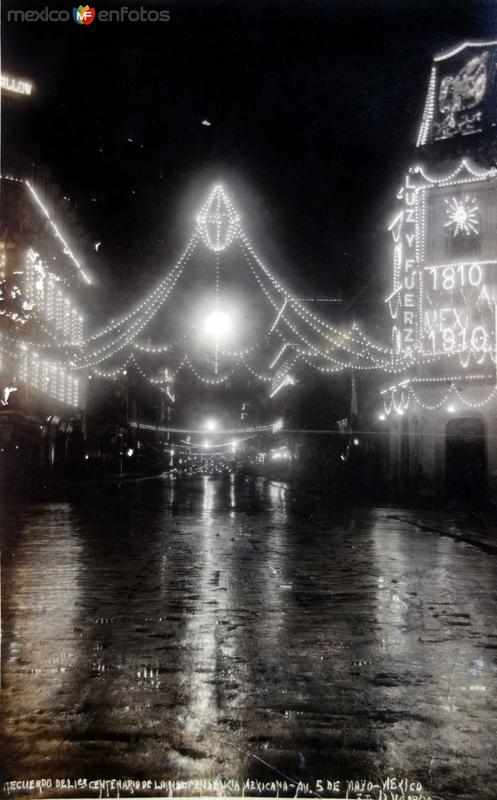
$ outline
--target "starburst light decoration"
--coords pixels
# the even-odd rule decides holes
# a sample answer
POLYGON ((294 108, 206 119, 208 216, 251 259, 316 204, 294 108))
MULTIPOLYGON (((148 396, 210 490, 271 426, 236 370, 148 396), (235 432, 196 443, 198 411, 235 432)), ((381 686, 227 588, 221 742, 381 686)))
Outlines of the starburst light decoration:
POLYGON ((446 207, 446 212, 448 219, 444 227, 451 229, 453 236, 464 235, 478 234, 479 230, 478 206, 474 197, 472 198, 467 195, 462 198, 453 197, 449 200, 445 199, 446 207))

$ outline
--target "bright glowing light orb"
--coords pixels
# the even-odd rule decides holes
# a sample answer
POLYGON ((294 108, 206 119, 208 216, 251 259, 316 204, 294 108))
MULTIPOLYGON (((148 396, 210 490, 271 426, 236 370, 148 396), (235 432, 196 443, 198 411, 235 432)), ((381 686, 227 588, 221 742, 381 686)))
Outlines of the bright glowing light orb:
POLYGON ((232 323, 229 315, 225 311, 217 310, 210 313, 206 318, 204 328, 206 334, 217 339, 221 339, 226 337, 231 333, 232 327, 232 323))
POLYGON ((206 429, 210 431, 214 431, 217 427, 217 420, 213 418, 209 418, 206 422, 205 425, 206 429))

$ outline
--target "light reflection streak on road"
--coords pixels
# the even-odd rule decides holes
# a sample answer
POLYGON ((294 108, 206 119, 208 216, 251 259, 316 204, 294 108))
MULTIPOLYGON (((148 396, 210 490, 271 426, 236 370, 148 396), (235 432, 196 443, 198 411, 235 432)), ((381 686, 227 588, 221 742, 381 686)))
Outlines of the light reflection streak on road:
POLYGON ((118 496, 112 503, 23 507, 3 556, 4 666, 2 754, 13 776, 65 774, 76 762, 98 775, 103 762, 117 775, 131 775, 138 765, 152 775, 213 776, 220 774, 261 776, 264 762, 283 774, 350 774, 407 769, 425 782, 430 776, 441 797, 455 776, 461 785, 477 772, 481 787, 490 786, 491 755, 497 747, 497 729, 492 698, 496 692, 495 637, 497 562, 476 549, 390 519, 385 509, 331 509, 293 497, 284 484, 265 482, 239 483, 207 477, 184 482, 171 479, 158 488, 143 484, 139 496, 118 496))

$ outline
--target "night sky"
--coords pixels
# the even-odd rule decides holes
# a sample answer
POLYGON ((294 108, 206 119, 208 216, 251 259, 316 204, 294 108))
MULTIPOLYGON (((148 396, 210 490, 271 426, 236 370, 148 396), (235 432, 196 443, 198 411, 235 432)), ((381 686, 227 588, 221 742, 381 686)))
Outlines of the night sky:
MULTIPOLYGON (((259 251, 288 285, 300 293, 337 295, 354 302, 350 314, 367 315, 370 290, 384 291, 390 276, 388 239, 384 230, 392 215, 395 192, 412 157, 433 55, 465 39, 497 36, 497 2, 470 0, 373 0, 198 2, 143 3, 144 7, 170 9, 170 23, 94 23, 86 28, 73 23, 6 23, 7 8, 43 8, 45 2, 9 2, 2 3, 2 69, 36 82, 36 94, 27 103, 25 153, 36 152, 37 163, 48 166, 55 182, 70 199, 82 234, 78 250, 97 281, 92 295, 100 316, 117 311, 144 294, 179 253, 190 234, 194 215, 213 181, 223 180, 240 208, 246 228, 259 251), (98 254, 91 245, 101 240, 98 254)), ((3 141, 9 142, 8 117, 4 115, 3 141)), ((49 2, 50 8, 73 8, 71 3, 49 2)), ((95 3, 97 10, 123 4, 95 3)))

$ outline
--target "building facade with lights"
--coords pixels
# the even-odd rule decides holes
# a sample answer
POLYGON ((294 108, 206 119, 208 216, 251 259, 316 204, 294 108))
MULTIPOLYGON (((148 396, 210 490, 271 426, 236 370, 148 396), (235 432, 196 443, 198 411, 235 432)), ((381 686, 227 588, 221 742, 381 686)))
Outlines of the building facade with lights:
POLYGON ((68 455, 69 434, 82 435, 82 419, 85 402, 85 378, 73 368, 74 358, 83 346, 85 334, 85 318, 80 306, 83 285, 87 282, 87 277, 53 215, 41 194, 29 181, 4 176, 1 180, 2 208, 0 235, 0 432, 3 454, 29 439, 29 459, 33 459, 33 453, 46 451, 40 460, 57 461, 57 439, 63 439, 64 456, 68 455), (45 437, 45 442, 32 442, 35 430, 38 437, 45 437))
POLYGON ((397 196, 398 208, 389 228, 392 237, 393 275, 391 290, 386 300, 392 323, 393 358, 390 382, 382 389, 383 408, 379 417, 389 426, 391 484, 398 492, 421 496, 470 497, 476 501, 487 493, 497 494, 497 376, 496 372, 497 332, 497 110, 497 42, 463 44, 434 59, 417 144, 417 162, 409 168, 397 196))

